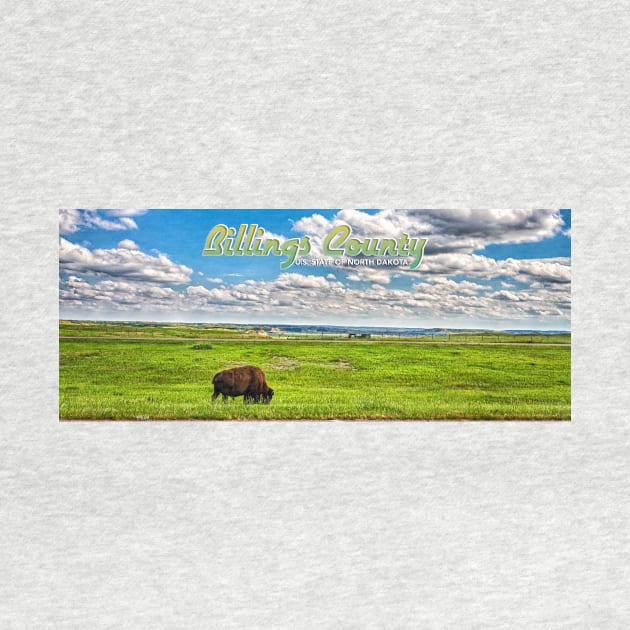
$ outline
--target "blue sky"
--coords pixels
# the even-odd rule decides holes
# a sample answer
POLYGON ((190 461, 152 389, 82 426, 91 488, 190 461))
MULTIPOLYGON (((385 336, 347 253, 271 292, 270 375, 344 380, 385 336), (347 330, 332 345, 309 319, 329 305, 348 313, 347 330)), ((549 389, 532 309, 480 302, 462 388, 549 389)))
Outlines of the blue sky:
POLYGON ((60 312, 62 318, 273 323, 310 323, 419 326, 570 329, 570 210, 459 210, 314 208, 310 209, 196 209, 60 210, 60 312), (309 236, 313 248, 307 260, 330 259, 321 248, 322 239, 338 224, 349 225, 357 239, 413 237, 427 238, 424 258, 418 269, 327 265, 279 267, 284 257, 201 256, 207 234, 217 223, 235 227, 255 223, 282 240, 309 236))
MULTIPOLYGON (((225 210, 183 209, 155 209, 134 218, 138 226, 137 231, 130 232, 134 241, 146 252, 158 251, 167 253, 171 259, 184 264, 211 277, 225 277, 226 282, 236 283, 229 274, 238 273, 247 278, 266 279, 279 275, 279 260, 273 256, 253 258, 208 257, 201 256, 207 234, 214 225, 222 223, 228 226, 238 226, 242 223, 258 223, 271 233, 293 237, 297 235, 292 231, 293 223, 307 212, 320 214, 332 218, 338 210, 322 209, 304 210, 242 209, 225 210)), ((90 244, 90 248, 114 248, 121 239, 121 233, 116 231, 83 229, 72 237, 75 241, 81 234, 90 244)))

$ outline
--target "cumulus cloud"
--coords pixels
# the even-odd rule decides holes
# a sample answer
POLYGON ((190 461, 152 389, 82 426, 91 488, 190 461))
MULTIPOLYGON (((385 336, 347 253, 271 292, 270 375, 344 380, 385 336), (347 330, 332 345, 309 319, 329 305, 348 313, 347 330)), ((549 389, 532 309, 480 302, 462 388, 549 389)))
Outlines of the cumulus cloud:
POLYGON ((152 256, 132 247, 120 247, 113 249, 97 249, 91 250, 81 245, 72 243, 60 236, 59 247, 59 258, 60 270, 67 273, 100 276, 165 284, 183 284, 189 281, 192 270, 184 265, 177 264, 163 254, 152 256))
POLYGON ((82 278, 75 276, 69 276, 66 280, 62 280, 60 287, 60 305, 70 308, 76 308, 89 312, 99 311, 105 308, 118 311, 145 311, 149 304, 154 311, 169 310, 172 304, 178 302, 178 293, 170 287, 164 287, 148 282, 137 282, 125 280, 104 280, 93 284, 82 278))
POLYGON ((520 281, 529 282, 535 281, 566 284, 571 282, 570 258, 525 259, 512 259, 498 260, 477 254, 449 253, 424 258, 422 265, 422 274, 427 275, 438 274, 444 276, 459 274, 472 277, 489 279, 504 276, 508 276, 520 281))
MULTIPOLYGON (((559 213, 546 210, 428 211, 424 210, 380 211, 373 216, 357 210, 342 210, 332 220, 315 213, 296 222, 293 230, 312 236, 312 257, 325 257, 321 241, 333 226, 348 223, 357 238, 399 238, 402 233, 429 239, 422 264, 414 272, 403 267, 337 266, 325 276, 286 272, 272 280, 258 281, 236 273, 222 274, 230 284, 218 277, 194 277, 205 286, 191 285, 192 269, 174 262, 161 252, 144 253, 132 239, 122 239, 114 249, 90 249, 60 237, 60 270, 70 277, 62 278, 60 296, 63 308, 97 312, 106 305, 108 310, 124 312, 203 313, 223 318, 241 314, 249 320, 279 318, 329 321, 331 316, 344 316, 369 324, 376 319, 422 326, 435 321, 461 321, 464 328, 469 321, 516 321, 535 326, 542 320, 566 327, 570 316, 571 258, 515 259, 497 260, 479 253, 489 243, 532 242, 555 235, 564 228, 559 213), (392 286, 392 277, 406 278, 392 286)), ((71 232, 85 226, 106 229, 132 229, 133 214, 113 211, 66 211, 59 228, 71 232)), ((268 233, 267 237, 286 238, 268 233)))
POLYGON ((517 280, 524 282, 539 282, 543 284, 551 283, 569 285, 571 281, 571 267, 569 258, 550 258, 548 259, 526 259, 520 260, 508 259, 505 263, 512 273, 507 275, 511 275, 517 280))
POLYGON ((488 286, 465 280, 455 281, 455 280, 439 276, 427 278, 425 282, 419 283, 413 285, 414 289, 424 289, 428 283, 434 292, 450 293, 453 292, 462 295, 473 295, 479 292, 488 290, 488 286))
POLYGON ((118 249, 138 250, 140 249, 138 245, 133 241, 129 239, 123 239, 125 240, 121 240, 118 244, 118 249))
POLYGON ((465 280, 435 279, 414 283, 412 290, 396 289, 377 284, 366 287, 349 287, 340 282, 319 276, 311 276, 294 273, 284 273, 273 280, 255 282, 251 280, 234 285, 224 285, 219 287, 189 286, 180 290, 166 289, 147 282, 131 282, 127 280, 106 280, 93 284, 74 276, 61 283, 61 306, 88 311, 101 309, 104 303, 112 310, 133 310, 180 313, 193 312, 219 315, 243 313, 254 319, 268 314, 276 318, 289 317, 316 318, 342 312, 356 321, 371 322, 375 319, 407 321, 421 326, 434 321, 458 318, 464 323, 471 320, 480 321, 516 320, 536 322, 542 318, 564 325, 568 322, 570 310, 570 292, 567 286, 558 285, 550 289, 517 291, 495 290, 488 286, 465 280))
POLYGON ((563 221, 558 211, 549 210, 509 209, 467 210, 382 210, 373 215, 353 209, 340 210, 332 219, 327 219, 317 213, 301 219, 294 224, 293 229, 313 236, 316 243, 320 243, 328 232, 334 227, 341 224, 349 224, 357 238, 398 238, 403 232, 413 236, 428 238, 425 254, 453 252, 472 252, 492 243, 510 243, 533 242, 553 236, 562 229, 563 221))
POLYGON ((391 282, 392 276, 391 272, 381 268, 359 267, 355 267, 352 273, 351 273, 346 276, 348 280, 355 281, 363 281, 375 284, 388 284, 391 282))
POLYGON ((112 209, 101 209, 97 210, 79 209, 59 209, 59 230, 60 234, 71 234, 83 228, 88 229, 121 230, 137 229, 137 224, 131 217, 144 214, 147 210, 135 209, 128 209, 124 210, 112 209))
MULTIPOLYGON (((516 276, 522 277, 536 275, 536 270, 550 282, 570 282, 570 272, 566 263, 559 260, 535 263, 503 262, 472 252, 483 250, 488 244, 536 242, 553 236, 562 231, 563 221, 559 212, 552 210, 501 209, 479 210, 382 210, 375 214, 368 214, 358 210, 348 209, 337 212, 333 218, 328 219, 317 213, 300 219, 293 226, 293 230, 311 236, 312 248, 310 258, 327 258, 322 246, 325 236, 336 226, 347 223, 352 229, 352 236, 359 239, 387 238, 398 239, 404 232, 411 237, 427 238, 423 261, 415 271, 402 267, 382 267, 373 276, 374 282, 386 284, 394 269, 411 273, 452 275, 469 273, 478 277, 490 278, 501 275, 516 276)), ((343 264, 343 258, 341 264, 335 265, 337 269, 351 273, 350 279, 369 276, 370 271, 362 272, 350 264, 343 264)))

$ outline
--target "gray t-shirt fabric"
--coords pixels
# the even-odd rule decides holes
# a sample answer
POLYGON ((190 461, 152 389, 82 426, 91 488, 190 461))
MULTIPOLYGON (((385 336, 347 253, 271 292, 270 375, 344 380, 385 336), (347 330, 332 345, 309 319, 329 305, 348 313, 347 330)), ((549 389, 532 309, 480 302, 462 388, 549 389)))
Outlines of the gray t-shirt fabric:
POLYGON ((3 23, 2 165, 3 219, 2 398, 0 627, 7 628, 627 628, 629 621, 628 471, 627 264, 624 247, 628 173, 628 13, 621 3, 492 4, 204 3, 134 5, 69 3, 8 6, 3 23), (560 423, 306 423, 58 423, 58 208, 209 207, 386 207, 573 208, 572 352, 573 360, 572 421, 560 423))

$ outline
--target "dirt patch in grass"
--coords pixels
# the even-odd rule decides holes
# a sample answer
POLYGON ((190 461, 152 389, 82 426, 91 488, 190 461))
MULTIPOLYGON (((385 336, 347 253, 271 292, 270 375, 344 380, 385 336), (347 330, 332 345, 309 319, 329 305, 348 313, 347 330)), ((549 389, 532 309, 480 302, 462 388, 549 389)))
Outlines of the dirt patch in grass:
POLYGON ((350 370, 358 370, 349 360, 342 358, 334 359, 324 362, 309 362, 309 366, 314 366, 321 367, 329 369, 350 370))
POLYGON ((338 369, 343 369, 354 370, 356 369, 349 360, 345 359, 339 358, 335 364, 333 365, 338 369))
POLYGON ((284 356, 274 355, 268 363, 269 367, 273 369, 280 370, 287 370, 294 369, 298 368, 301 364, 298 360, 288 357, 284 356))

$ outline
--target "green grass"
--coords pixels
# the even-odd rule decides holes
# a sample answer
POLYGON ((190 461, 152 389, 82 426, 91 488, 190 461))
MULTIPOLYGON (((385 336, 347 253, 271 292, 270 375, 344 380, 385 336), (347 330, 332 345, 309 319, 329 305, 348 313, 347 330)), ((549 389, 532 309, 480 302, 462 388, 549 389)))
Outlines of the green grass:
POLYGON ((60 417, 66 419, 475 419, 570 419, 570 348, 529 345, 425 345, 383 341, 363 341, 340 343, 314 343, 295 341, 217 341, 207 342, 159 340, 135 341, 96 339, 60 339, 60 417), (242 364, 256 364, 264 370, 275 395, 270 405, 245 405, 242 398, 212 402, 212 377, 217 371, 242 364))
MULTIPOLYGON (((347 334, 277 333, 259 333, 259 328, 241 325, 189 324, 145 322, 106 322, 61 320, 59 326, 60 337, 90 337, 149 338, 220 339, 254 339, 260 341, 265 341, 270 339, 351 341, 355 343, 361 343, 366 340, 355 338, 349 340, 347 334)), ((399 337, 391 334, 373 335, 371 340, 436 342, 447 343, 556 343, 571 344, 571 334, 510 334, 498 332, 466 332, 447 335, 429 335, 410 337, 399 337)))
POLYGON ((88 336, 93 337, 114 337, 127 338, 131 337, 150 338, 171 338, 175 337, 184 338, 250 338, 257 333, 254 329, 244 330, 209 324, 200 325, 146 322, 109 322, 77 321, 61 320, 59 326, 59 333, 61 337, 71 336, 78 337, 88 336))

